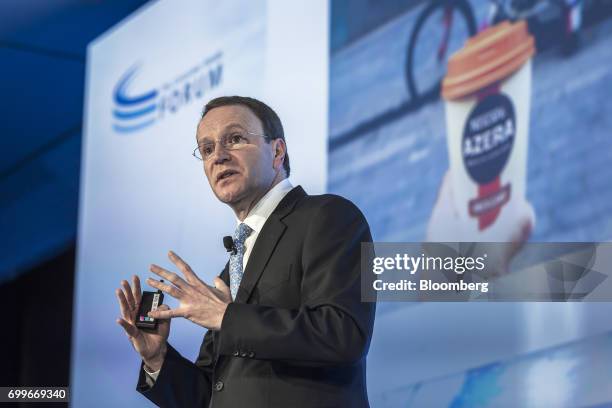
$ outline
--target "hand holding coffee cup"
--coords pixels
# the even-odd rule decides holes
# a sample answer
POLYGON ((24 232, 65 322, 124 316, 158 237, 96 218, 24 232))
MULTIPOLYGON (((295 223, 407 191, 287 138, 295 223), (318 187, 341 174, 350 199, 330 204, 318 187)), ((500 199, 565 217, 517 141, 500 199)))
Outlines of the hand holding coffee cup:
MULTIPOLYGON (((430 242, 459 242, 466 241, 464 233, 463 220, 460 219, 453 195, 453 185, 448 170, 443 177, 432 213, 428 222, 425 241, 430 242)), ((507 273, 511 262, 514 257, 528 240, 536 222, 533 206, 526 200, 517 203, 516 212, 517 216, 516 221, 512 228, 505 229, 506 235, 501 236, 498 242, 509 242, 508 246, 492 246, 492 250, 501 250, 502 252, 496 254, 495 259, 491 264, 496 266, 495 270, 487 270, 487 278, 491 278, 497 275, 503 275, 507 273)))

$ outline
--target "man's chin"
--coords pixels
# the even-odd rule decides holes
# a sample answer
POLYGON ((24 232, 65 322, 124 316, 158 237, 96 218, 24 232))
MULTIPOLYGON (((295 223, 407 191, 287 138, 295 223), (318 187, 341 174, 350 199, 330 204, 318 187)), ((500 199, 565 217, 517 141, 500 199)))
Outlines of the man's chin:
POLYGON ((218 189, 215 194, 220 201, 226 204, 231 204, 235 202, 239 201, 242 195, 242 191, 238 188, 234 188, 234 186, 229 186, 227 187, 218 189))

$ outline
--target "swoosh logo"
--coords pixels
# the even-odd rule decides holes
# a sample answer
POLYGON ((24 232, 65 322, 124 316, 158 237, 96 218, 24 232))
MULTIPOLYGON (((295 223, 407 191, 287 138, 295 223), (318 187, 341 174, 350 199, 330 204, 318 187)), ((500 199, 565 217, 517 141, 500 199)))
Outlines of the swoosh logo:
POLYGON ((140 130, 149 126, 155 122, 155 113, 157 109, 157 101, 158 91, 155 89, 139 94, 131 95, 128 90, 138 71, 139 67, 137 65, 130 68, 120 79, 114 89, 113 96, 115 106, 113 110, 113 126, 114 130, 120 133, 128 133, 140 130))

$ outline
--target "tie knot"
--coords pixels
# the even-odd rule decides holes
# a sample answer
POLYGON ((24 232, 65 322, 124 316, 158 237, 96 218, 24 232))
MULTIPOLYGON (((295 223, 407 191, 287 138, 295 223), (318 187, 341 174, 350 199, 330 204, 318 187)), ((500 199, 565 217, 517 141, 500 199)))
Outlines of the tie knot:
POLYGON ((240 223, 237 227, 234 234, 234 241, 236 245, 243 245, 247 237, 251 234, 253 230, 246 224, 244 223, 240 223))

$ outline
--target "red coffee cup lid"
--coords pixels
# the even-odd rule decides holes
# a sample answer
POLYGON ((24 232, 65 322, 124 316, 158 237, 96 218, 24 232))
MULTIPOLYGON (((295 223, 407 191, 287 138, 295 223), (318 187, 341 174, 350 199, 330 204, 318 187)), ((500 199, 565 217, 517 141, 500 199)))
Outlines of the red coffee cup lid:
POLYGON ((535 52, 534 38, 529 34, 525 20, 514 23, 505 21, 488 28, 467 40, 464 46, 450 57, 448 64, 448 70, 442 84, 442 97, 447 100, 460 99, 508 76, 520 68, 535 52))

